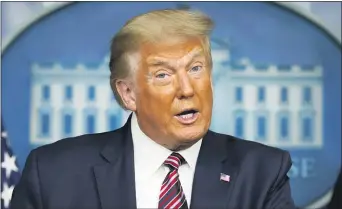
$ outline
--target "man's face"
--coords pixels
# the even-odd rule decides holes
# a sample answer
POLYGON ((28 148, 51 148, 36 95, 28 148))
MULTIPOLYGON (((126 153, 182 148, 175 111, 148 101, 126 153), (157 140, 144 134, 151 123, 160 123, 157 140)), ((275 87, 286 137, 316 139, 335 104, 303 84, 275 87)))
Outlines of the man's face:
POLYGON ((158 143, 165 145, 171 149, 176 149, 189 146, 204 136, 210 126, 212 111, 213 98, 212 94, 211 71, 202 46, 200 39, 191 39, 183 42, 171 43, 146 44, 142 46, 140 51, 141 59, 140 66, 136 73, 135 104, 137 117, 141 128, 145 134, 158 143))

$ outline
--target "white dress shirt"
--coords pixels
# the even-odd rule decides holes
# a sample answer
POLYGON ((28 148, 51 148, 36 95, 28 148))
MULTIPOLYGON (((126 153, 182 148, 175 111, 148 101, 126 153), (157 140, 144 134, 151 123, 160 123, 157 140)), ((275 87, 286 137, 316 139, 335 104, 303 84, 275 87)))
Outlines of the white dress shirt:
MULTIPOLYGON (((156 143, 142 132, 137 121, 136 115, 133 112, 131 123, 132 139, 133 137, 134 155, 135 181, 136 194, 137 208, 158 208, 159 196, 162 183, 169 171, 167 167, 163 165, 164 162, 172 152, 164 147, 156 143)), ((193 180, 197 159, 202 141, 202 139, 189 148, 178 152, 183 156, 187 163, 188 164, 181 165, 178 171, 180 180, 187 202, 190 207, 193 180)))

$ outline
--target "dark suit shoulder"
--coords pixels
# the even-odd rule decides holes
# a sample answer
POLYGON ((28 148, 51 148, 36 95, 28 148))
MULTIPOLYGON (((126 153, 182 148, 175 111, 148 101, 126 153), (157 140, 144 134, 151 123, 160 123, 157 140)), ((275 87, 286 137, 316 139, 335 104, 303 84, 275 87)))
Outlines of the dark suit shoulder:
MULTIPOLYGON (((237 168, 239 174, 238 175, 241 181, 249 185, 251 191, 254 190, 266 201, 270 201, 270 205, 272 203, 271 199, 273 192, 279 191, 283 189, 288 190, 288 177, 287 175, 292 165, 291 158, 288 152, 284 150, 257 142, 240 139, 239 138, 227 135, 215 133, 216 137, 215 138, 219 140, 222 146, 225 145, 228 158, 230 158, 229 162, 233 163, 237 168)), ((278 208, 273 206, 270 208, 278 208)))
MULTIPOLYGON (((122 141, 121 133, 121 129, 118 130, 107 132, 92 134, 81 135, 79 136, 67 138, 62 139, 53 143, 41 146, 32 151, 37 157, 39 162, 45 164, 68 164, 68 162, 73 165, 77 164, 92 163, 96 163, 100 158, 100 153, 103 147, 111 141, 122 141)), ((116 143, 111 143, 114 145, 116 143)))
POLYGON ((288 151, 275 147, 263 144, 259 142, 251 141, 242 139, 229 135, 212 132, 216 135, 216 137, 226 141, 227 149, 231 151, 234 150, 236 157, 241 163, 246 164, 253 164, 253 166, 259 166, 260 169, 265 168, 265 170, 272 169, 279 170, 281 166, 287 166, 283 169, 288 169, 291 165, 291 159, 288 151), (285 163, 284 165, 281 163, 285 163))
POLYGON ((215 136, 216 137, 222 140, 226 140, 226 141, 234 144, 234 147, 235 145, 237 149, 244 149, 247 151, 254 151, 259 152, 257 151, 265 152, 268 154, 284 154, 285 150, 275 147, 264 144, 263 144, 260 142, 245 140, 240 138, 225 134, 215 132, 211 131, 215 136))

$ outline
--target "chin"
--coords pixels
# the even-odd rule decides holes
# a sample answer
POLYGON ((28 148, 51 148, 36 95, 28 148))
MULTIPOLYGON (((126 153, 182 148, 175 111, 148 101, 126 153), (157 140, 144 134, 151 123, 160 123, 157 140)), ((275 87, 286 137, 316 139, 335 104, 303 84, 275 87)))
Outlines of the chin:
POLYGON ((206 132, 204 127, 189 127, 187 128, 182 129, 184 130, 180 130, 176 132, 177 138, 182 139, 182 141, 188 142, 192 141, 196 141, 200 139, 204 136, 206 132))

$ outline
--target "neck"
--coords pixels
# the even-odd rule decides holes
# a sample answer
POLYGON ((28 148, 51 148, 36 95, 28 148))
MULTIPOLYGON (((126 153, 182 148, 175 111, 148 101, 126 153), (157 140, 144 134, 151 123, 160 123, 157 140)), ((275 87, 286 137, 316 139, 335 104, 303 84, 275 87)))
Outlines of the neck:
POLYGON ((168 149, 175 152, 179 152, 179 151, 188 149, 189 148, 199 141, 200 140, 195 140, 197 141, 193 141, 186 143, 187 142, 183 143, 170 145, 168 145, 163 144, 161 145, 168 149))

